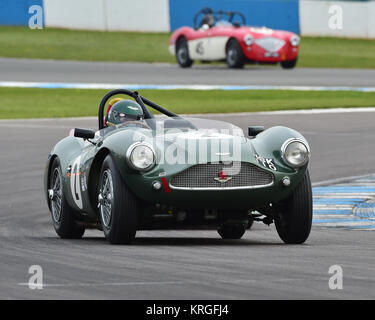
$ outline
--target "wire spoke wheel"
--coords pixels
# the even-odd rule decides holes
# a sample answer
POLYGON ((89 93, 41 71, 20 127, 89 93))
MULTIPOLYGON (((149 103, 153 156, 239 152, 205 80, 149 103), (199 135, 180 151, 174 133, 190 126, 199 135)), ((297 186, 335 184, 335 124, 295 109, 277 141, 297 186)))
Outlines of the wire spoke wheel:
POLYGON ((100 211, 103 223, 105 227, 109 228, 111 223, 112 218, 112 214, 113 194, 114 196, 113 189, 113 183, 111 170, 108 167, 103 173, 101 181, 100 189, 101 191, 99 197, 100 211))
POLYGON ((184 64, 185 62, 186 64, 187 56, 187 48, 185 47, 180 47, 177 54, 178 54, 178 58, 180 62, 184 64))
POLYGON ((51 184, 52 193, 52 197, 50 198, 52 211, 52 216, 54 220, 56 223, 60 223, 61 219, 62 197, 62 177, 59 168, 55 168, 53 174, 51 184))
POLYGON ((240 45, 237 40, 233 39, 231 39, 228 44, 226 50, 226 59, 227 65, 231 68, 243 68, 243 67, 245 63, 245 58, 240 45))
POLYGON ((228 62, 231 64, 229 65, 234 65, 236 63, 237 57, 237 53, 234 49, 230 49, 229 51, 228 49, 228 62))
POLYGON ((98 186, 98 216, 100 217, 102 229, 105 237, 111 244, 129 244, 135 237, 138 225, 138 216, 137 214, 138 200, 133 193, 129 190, 122 177, 111 155, 107 155, 102 164, 98 186))
POLYGON ((55 157, 52 163, 48 184, 49 189, 47 190, 48 202, 55 231, 61 238, 68 239, 78 239, 82 237, 85 231, 85 227, 79 224, 80 213, 71 207, 67 201, 65 190, 69 188, 64 182, 63 170, 61 166, 59 158, 55 157))
POLYGON ((189 67, 193 64, 193 60, 190 59, 189 55, 188 44, 186 39, 184 38, 180 38, 182 39, 179 39, 176 45, 176 58, 179 65, 184 68, 189 67))

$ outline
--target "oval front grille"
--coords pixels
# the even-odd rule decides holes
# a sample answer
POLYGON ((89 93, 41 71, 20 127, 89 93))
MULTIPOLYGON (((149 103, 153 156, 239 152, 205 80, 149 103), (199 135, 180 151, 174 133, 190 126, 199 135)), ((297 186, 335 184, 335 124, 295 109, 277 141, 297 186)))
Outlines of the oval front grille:
POLYGON ((195 165, 173 176, 170 182, 171 188, 178 189, 213 189, 238 189, 257 188, 272 185, 274 180, 273 174, 270 173, 252 164, 245 162, 233 162, 232 166, 221 163, 212 163, 195 165))
POLYGON ((280 50, 285 44, 285 41, 281 39, 273 37, 263 37, 265 38, 260 38, 255 41, 256 44, 265 50, 269 52, 276 52, 280 50))

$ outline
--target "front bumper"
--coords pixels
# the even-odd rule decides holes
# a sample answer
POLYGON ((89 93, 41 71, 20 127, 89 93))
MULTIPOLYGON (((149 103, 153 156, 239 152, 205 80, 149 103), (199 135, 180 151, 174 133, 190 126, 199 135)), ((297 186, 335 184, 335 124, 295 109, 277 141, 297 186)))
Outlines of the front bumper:
POLYGON ((289 44, 285 44, 282 48, 275 52, 269 52, 263 48, 254 43, 250 46, 243 45, 243 51, 246 58, 251 61, 267 63, 275 63, 285 61, 293 60, 297 59, 299 51, 299 46, 294 47, 289 44))
POLYGON ((175 54, 175 44, 170 44, 169 47, 169 53, 174 56, 175 54))
POLYGON ((148 203, 172 205, 180 208, 233 209, 242 209, 255 208, 266 204, 279 202, 281 200, 288 197, 299 183, 303 176, 305 169, 300 170, 292 173, 286 174, 282 172, 274 172, 274 178, 273 183, 266 186, 243 188, 230 188, 195 190, 178 189, 171 187, 171 179, 177 173, 167 174, 161 177, 157 174, 144 174, 134 173, 127 177, 126 182, 131 190, 143 201, 148 203), (290 178, 291 183, 288 187, 284 186, 281 180, 287 176, 290 178), (157 190, 152 186, 157 180, 163 186, 157 190))

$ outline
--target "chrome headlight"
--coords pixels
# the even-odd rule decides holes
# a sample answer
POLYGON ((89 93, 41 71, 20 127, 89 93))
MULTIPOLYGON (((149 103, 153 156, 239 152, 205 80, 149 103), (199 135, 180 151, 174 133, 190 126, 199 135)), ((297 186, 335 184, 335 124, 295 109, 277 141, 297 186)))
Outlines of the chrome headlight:
POLYGON ((243 38, 245 39, 243 39, 246 45, 249 46, 253 43, 253 37, 249 34, 248 34, 243 38))
POLYGON ((288 139, 283 145, 281 149, 282 155, 282 157, 286 163, 290 166, 294 168, 298 168, 301 167, 306 164, 309 160, 310 155, 310 151, 308 145, 304 142, 298 139, 288 139))
POLYGON ((131 145, 127 151, 126 156, 127 161, 130 167, 136 170, 145 171, 151 168, 155 163, 156 155, 155 157, 155 152, 153 148, 150 144, 142 142, 138 142, 131 145))
POLYGON ((290 44, 293 46, 298 46, 300 43, 300 37, 296 35, 293 35, 290 39, 290 44))

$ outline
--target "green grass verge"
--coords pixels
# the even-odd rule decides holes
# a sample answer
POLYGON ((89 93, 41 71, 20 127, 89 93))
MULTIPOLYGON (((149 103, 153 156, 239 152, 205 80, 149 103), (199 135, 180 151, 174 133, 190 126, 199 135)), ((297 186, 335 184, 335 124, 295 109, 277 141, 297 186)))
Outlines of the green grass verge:
POLYGON ((59 29, 31 29, 20 27, 0 27, 0 56, 5 57, 52 59, 94 61, 124 61, 147 62, 173 62, 174 58, 168 52, 168 43, 170 35, 166 33, 115 32, 82 31, 59 29))
MULTIPOLYGON (((0 56, 8 57, 76 60, 99 61, 123 61, 146 62, 175 62, 174 57, 169 54, 168 49, 169 33, 112 32, 84 31, 78 31, 58 29, 51 29, 33 30, 22 27, 0 27, 0 56)), ((375 40, 335 38, 302 37, 298 67, 358 68, 375 68, 375 40)))
POLYGON ((357 39, 352 39, 320 37, 305 37, 301 39, 300 58, 298 66, 309 67, 338 68, 375 68, 375 40, 357 39))
MULTIPOLYGON (((246 112, 307 109, 315 108, 356 107, 373 107, 375 103, 375 93, 350 92, 344 91, 339 92, 301 91, 226 91, 217 90, 207 91, 184 90, 142 90, 141 94, 176 113, 213 113, 246 112)), ((99 103, 102 97, 108 90, 47 89, 18 88, 0 88, 0 119, 21 118, 56 118, 65 117, 96 116, 99 103)))

